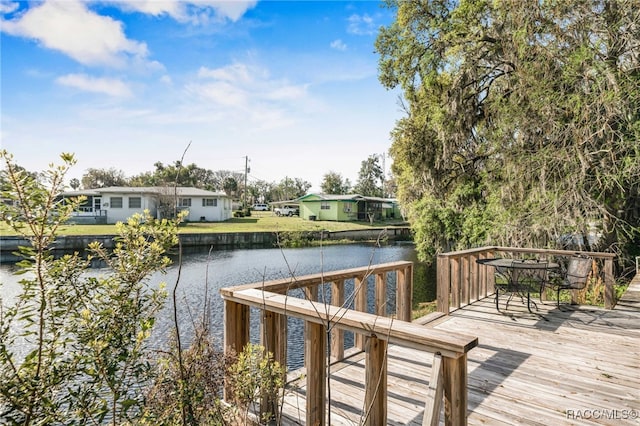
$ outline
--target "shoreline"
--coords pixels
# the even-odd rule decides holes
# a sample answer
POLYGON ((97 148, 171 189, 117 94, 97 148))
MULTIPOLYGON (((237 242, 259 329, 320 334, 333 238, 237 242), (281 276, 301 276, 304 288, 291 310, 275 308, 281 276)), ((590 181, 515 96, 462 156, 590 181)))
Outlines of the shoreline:
MULTIPOLYGON (((269 232, 195 233, 178 233, 182 247, 212 246, 218 249, 232 249, 276 247, 280 244, 285 247, 300 247, 312 245, 316 242, 324 241, 337 243, 342 241, 351 242, 376 241, 408 241, 412 240, 410 229, 406 227, 394 227, 390 228, 375 228, 360 230, 332 231, 303 231, 269 232)), ((92 242, 97 241, 103 244, 104 248, 111 249, 115 246, 114 235, 77 235, 72 236, 57 236, 52 252, 82 251, 92 242)), ((0 236, 0 263, 12 263, 22 259, 13 253, 18 251, 19 246, 30 246, 29 240, 20 236, 0 236)))

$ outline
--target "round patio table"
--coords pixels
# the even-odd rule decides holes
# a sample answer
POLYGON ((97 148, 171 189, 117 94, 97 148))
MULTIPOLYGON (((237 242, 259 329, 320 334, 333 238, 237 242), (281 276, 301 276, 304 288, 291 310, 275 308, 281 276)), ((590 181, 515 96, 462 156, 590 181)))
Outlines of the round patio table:
POLYGON ((499 310, 499 289, 511 294, 506 306, 507 308, 513 294, 517 294, 524 298, 526 293, 527 302, 527 308, 532 314, 531 305, 532 301, 530 295, 532 291, 539 293, 543 291, 547 278, 547 271, 561 268, 558 263, 535 259, 492 258, 476 259, 477 264, 494 267, 497 275, 503 278, 505 282, 495 283, 496 299, 496 309, 499 310))

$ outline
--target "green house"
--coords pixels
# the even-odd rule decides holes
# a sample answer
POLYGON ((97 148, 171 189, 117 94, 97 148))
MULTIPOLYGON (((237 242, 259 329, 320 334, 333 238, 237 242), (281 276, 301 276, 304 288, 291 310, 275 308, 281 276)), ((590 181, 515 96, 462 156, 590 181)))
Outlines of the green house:
POLYGON ((376 220, 401 219, 400 211, 396 200, 392 199, 375 197, 368 197, 357 194, 336 195, 332 194, 308 194, 297 199, 300 207, 300 217, 309 220, 340 221, 365 221, 376 220))

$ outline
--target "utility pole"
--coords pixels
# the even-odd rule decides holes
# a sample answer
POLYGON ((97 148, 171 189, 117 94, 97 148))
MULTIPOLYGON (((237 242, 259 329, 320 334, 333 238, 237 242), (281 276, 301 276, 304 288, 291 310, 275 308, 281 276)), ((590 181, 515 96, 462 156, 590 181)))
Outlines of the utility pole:
POLYGON ((246 211, 248 209, 247 202, 247 178, 249 170, 248 165, 249 160, 248 156, 245 156, 245 166, 244 185, 244 204, 243 206, 246 211))
POLYGON ((284 196, 285 201, 286 200, 289 200, 289 191, 288 180, 288 176, 285 176, 284 196))
POLYGON ((385 164, 386 154, 384 153, 381 154, 382 158, 382 198, 385 198, 386 191, 385 190, 385 181, 386 169, 385 164))

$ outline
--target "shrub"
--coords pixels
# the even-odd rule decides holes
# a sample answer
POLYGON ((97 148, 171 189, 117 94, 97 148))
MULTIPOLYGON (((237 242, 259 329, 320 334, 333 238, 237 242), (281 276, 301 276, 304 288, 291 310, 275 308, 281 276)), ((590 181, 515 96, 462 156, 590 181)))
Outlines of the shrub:
POLYGON ((284 386, 286 377, 286 369, 273 359, 273 355, 260 345, 248 344, 238 356, 236 360, 227 371, 228 386, 232 391, 234 402, 240 410, 240 416, 243 424, 247 424, 249 412, 262 412, 262 421, 266 422, 277 418, 280 392, 284 386))
POLYGON ((145 411, 142 422, 151 425, 164 424, 162 425, 185 424, 198 425, 223 424, 233 416, 233 411, 221 403, 221 398, 224 381, 224 375, 227 363, 223 354, 215 349, 215 345, 209 329, 200 325, 196 328, 194 338, 190 346, 179 355, 175 340, 169 353, 162 357, 157 364, 155 380, 148 390, 145 411))
POLYGON ((6 184, 1 196, 13 202, 0 205, 0 218, 17 233, 30 241, 30 247, 20 247, 21 291, 10 304, 0 299, 0 423, 43 424, 59 423, 70 424, 102 423, 107 419, 115 424, 136 418, 140 412, 144 398, 142 387, 150 378, 150 353, 146 343, 154 323, 156 314, 163 304, 166 295, 162 286, 150 288, 146 282, 151 273, 165 268, 171 262, 165 255, 166 250, 177 243, 177 221, 156 220, 147 214, 134 216, 126 224, 119 223, 115 249, 109 253, 97 242, 89 246, 90 258, 84 259, 76 253, 55 259, 51 251, 59 227, 66 223, 82 200, 60 200, 57 196, 63 189, 64 176, 75 160, 71 154, 62 154, 63 163, 43 173, 41 181, 14 164, 12 156, 5 151, 0 151, 5 167, 6 184), (111 274, 101 277, 94 277, 84 274, 94 257, 98 257, 111 268, 111 274))

